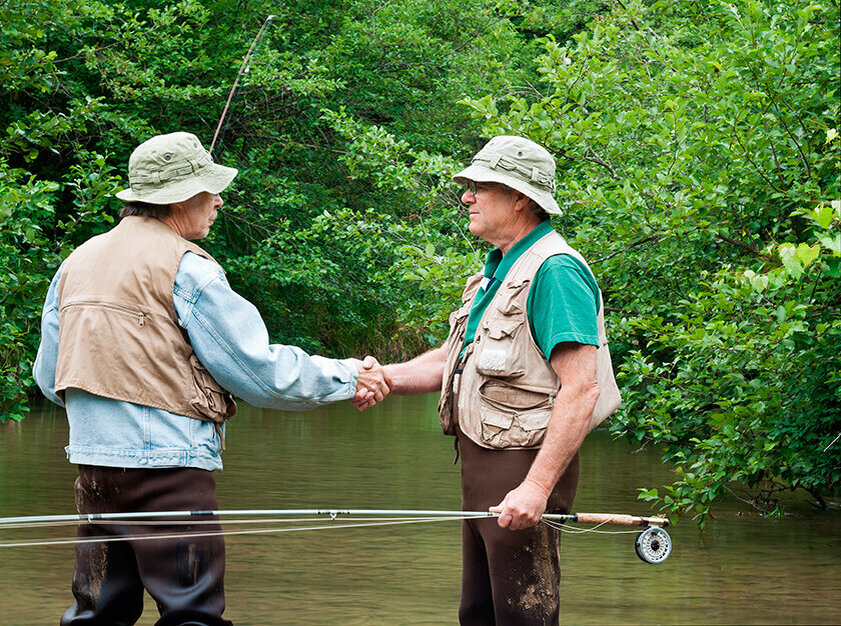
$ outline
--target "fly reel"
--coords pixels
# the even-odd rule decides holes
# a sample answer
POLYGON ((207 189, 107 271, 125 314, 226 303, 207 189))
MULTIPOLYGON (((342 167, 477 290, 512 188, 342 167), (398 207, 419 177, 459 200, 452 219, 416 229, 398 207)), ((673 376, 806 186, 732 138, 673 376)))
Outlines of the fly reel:
POLYGON ((667 559, 671 552, 672 544, 670 536, 663 528, 655 526, 649 526, 645 530, 638 534, 635 543, 635 547, 636 553, 641 560, 650 564, 657 564, 661 563, 667 559))

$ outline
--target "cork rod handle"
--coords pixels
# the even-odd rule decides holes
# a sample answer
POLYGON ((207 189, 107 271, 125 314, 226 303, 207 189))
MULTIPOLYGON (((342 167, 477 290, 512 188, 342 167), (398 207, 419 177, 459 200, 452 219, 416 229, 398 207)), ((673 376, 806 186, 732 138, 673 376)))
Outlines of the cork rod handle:
POLYGON ((640 517, 623 514, 583 513, 576 513, 576 522, 586 524, 604 524, 618 526, 668 526, 670 521, 666 518, 654 517, 640 517))

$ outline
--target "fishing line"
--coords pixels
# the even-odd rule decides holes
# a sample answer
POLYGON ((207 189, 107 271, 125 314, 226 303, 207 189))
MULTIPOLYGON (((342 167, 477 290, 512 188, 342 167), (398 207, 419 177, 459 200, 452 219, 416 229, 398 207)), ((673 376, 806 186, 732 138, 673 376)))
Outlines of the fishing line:
MULTIPOLYGON (((134 535, 106 536, 44 540, 27 540, 12 542, 0 542, 0 548, 23 547, 94 543, 98 542, 135 541, 162 539, 274 533, 345 528, 357 528, 470 519, 474 517, 462 517, 408 518, 374 518, 358 523, 347 523, 356 521, 356 518, 345 518, 329 525, 295 527, 296 528, 271 528, 230 531, 171 533, 153 533, 134 535)), ((220 525, 221 520, 182 520, 160 521, 129 521, 119 522, 120 527, 191 525, 220 525)), ((583 529, 542 519, 547 526, 569 534, 595 533, 600 534, 619 534, 636 533, 639 531, 600 531, 596 529, 583 529)), ((290 519, 225 520, 223 524, 253 524, 319 522, 321 518, 300 518, 290 519)), ((53 525, 88 524, 101 523, 94 520, 78 520, 74 522, 63 521, 53 525)), ((47 522, 30 525, 17 525, 13 528, 48 527, 47 522)), ((111 525, 117 523, 110 520, 111 525)))
MULTIPOLYGON (((137 541, 161 539, 179 539, 183 538, 276 533, 300 531, 383 526, 442 521, 450 521, 464 519, 456 517, 438 517, 434 518, 424 518, 394 519, 382 521, 368 521, 357 523, 345 523, 353 520, 342 520, 337 524, 288 528, 272 528, 207 532, 185 533, 102 536, 83 538, 45 540, 27 540, 15 542, 0 542, 0 548, 48 546, 73 544, 106 543, 122 541, 137 541)), ((255 521, 265 523, 265 519, 255 521)), ((218 520, 211 522, 219 524, 218 520)))
MULTIPOLYGON (((498 518, 500 514, 487 511, 440 511, 361 509, 263 509, 249 510, 168 511, 7 517, 0 519, 0 529, 9 530, 77 524, 90 524, 132 527, 193 525, 252 524, 281 524, 314 522, 318 525, 202 532, 126 534, 67 539, 31 540, 0 542, 0 548, 47 546, 104 542, 153 540, 275 533, 344 528, 358 528, 443 521, 498 518), (318 524, 326 516, 330 518, 329 524, 318 524), (245 515, 260 519, 242 519, 245 515), (219 519, 234 515, 234 519, 219 519)), ((636 533, 635 550, 640 559, 647 563, 654 564, 663 562, 671 553, 671 539, 664 529, 669 523, 668 518, 638 517, 620 514, 575 513, 571 514, 544 514, 541 521, 551 528, 569 534, 595 533, 600 534, 615 534, 636 533), (612 531, 598 530, 605 525, 632 527, 643 527, 643 530, 612 531), (582 529, 572 527, 563 522, 593 524, 594 528, 582 529)))
MULTIPOLYGON (((598 532, 615 533, 630 532, 628 531, 598 531, 597 529, 605 525, 607 522, 602 522, 594 527, 585 529, 571 526, 570 525, 544 519, 543 521, 548 527, 572 534, 578 534, 588 532, 598 532)), ((638 531, 629 531, 633 533, 638 531)))
MULTIPOLYGON (((286 523, 318 522, 323 520, 323 517, 309 518, 288 518, 250 519, 222 519, 209 520, 193 519, 171 520, 150 520, 122 519, 118 517, 106 519, 94 519, 86 517, 72 520, 64 520, 51 522, 43 521, 28 523, 20 523, 0 524, 0 530, 35 528, 43 528, 87 524, 109 524, 129 527, 136 526, 159 526, 239 524, 286 523)), ((430 519, 426 516, 414 518, 403 517, 365 517, 370 521, 403 521, 415 519, 422 521, 430 519)), ((463 516, 447 516, 434 518, 444 520, 467 519, 463 516)), ((339 521, 354 521, 358 518, 350 517, 342 517, 339 521)))
POLYGON ((602 534, 638 534, 639 530, 598 530, 599 527, 591 528, 585 528, 575 527, 565 524, 559 524, 554 522, 543 520, 546 525, 559 531, 568 534, 585 534, 589 533, 602 534))

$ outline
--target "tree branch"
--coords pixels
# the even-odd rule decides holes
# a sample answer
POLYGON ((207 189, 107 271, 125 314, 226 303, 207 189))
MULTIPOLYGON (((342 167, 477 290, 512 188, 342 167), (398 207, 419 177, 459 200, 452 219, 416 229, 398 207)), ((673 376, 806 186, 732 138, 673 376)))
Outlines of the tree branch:
POLYGON ((611 173, 611 177, 616 180, 620 180, 620 177, 613 167, 598 154, 594 150, 590 145, 586 145, 586 148, 590 155, 592 155, 592 158, 585 157, 585 160, 591 161, 596 163, 604 167, 611 173))
POLYGON ((591 265, 607 260, 625 252, 635 247, 642 245, 651 241, 658 241, 663 237, 660 235, 652 235, 639 240, 638 240, 619 250, 590 262, 591 265))
POLYGON ((716 238, 735 246, 750 252, 758 257, 768 261, 774 261, 773 257, 766 255, 762 251, 747 243, 729 237, 720 233, 716 233, 716 238))

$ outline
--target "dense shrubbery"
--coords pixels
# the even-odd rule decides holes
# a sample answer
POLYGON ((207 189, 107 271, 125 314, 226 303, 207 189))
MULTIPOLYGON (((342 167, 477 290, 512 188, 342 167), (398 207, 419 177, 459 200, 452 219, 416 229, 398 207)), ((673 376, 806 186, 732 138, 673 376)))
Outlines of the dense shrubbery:
MULTIPOLYGON (((478 84, 500 91, 534 69, 535 44, 513 24, 514 5, 501 12, 474 0, 434 4, 405 0, 384 4, 367 0, 337 3, 299 1, 290 3, 182 0, 176 3, 99 0, 6 0, 0 13, 0 183, 2 298, 0 420, 23 416, 42 298, 52 273, 73 246, 110 226, 120 204, 109 195, 125 184, 125 165, 132 147, 156 133, 190 129, 209 144, 228 92, 250 42, 269 12, 277 13, 241 85, 214 155, 242 170, 235 186, 226 195, 227 207, 206 245, 228 269, 233 286, 252 297, 266 315, 274 338, 338 356, 359 355, 374 348, 385 358, 406 355, 438 341, 441 311, 424 303, 432 293, 408 285, 403 275, 424 270, 410 261, 459 227, 446 224, 458 203, 432 204, 443 190, 419 187, 414 179, 391 187, 357 177, 353 164, 354 128, 387 125, 421 154, 469 152, 472 127, 467 111, 452 105, 478 84)), ((534 16, 528 24, 548 20, 563 25, 575 11, 534 16)), ((446 245, 469 247, 465 239, 446 245)))
POLYGON ((215 157, 242 170, 206 246, 227 267, 231 282, 264 312, 274 339, 341 357, 373 352, 385 359, 409 356, 441 341, 447 316, 466 274, 480 268, 484 247, 466 234, 449 174, 488 137, 499 132, 525 134, 544 144, 558 156, 559 202, 567 214, 556 224, 592 262, 606 295, 612 339, 626 402, 611 428, 638 444, 659 443, 678 473, 674 485, 642 492, 669 512, 695 514, 702 523, 714 498, 739 485, 761 510, 774 511, 782 489, 802 487, 819 499, 840 483, 841 363, 836 348, 841 338, 841 279, 838 2, 661 2, 538 1, 350 2, 182 0, 178 3, 99 0, 6 0, 0 17, 0 271, 0 366, 0 420, 23 417, 42 298, 55 267, 74 245, 110 226, 119 206, 109 194, 125 183, 123 173, 131 148, 154 133, 191 129, 208 144, 248 43, 268 13, 278 12, 240 89, 215 157))
POLYGON ((841 207, 839 203, 839 4, 792 0, 771 5, 761 2, 711 3, 633 2, 595 21, 569 45, 548 41, 539 69, 544 79, 529 97, 469 100, 488 132, 524 132, 560 155, 560 203, 568 209, 567 231, 595 263, 605 291, 626 402, 612 428, 634 441, 660 443, 677 470, 677 482, 663 490, 644 490, 643 497, 659 501, 666 512, 693 512, 702 523, 713 500, 738 484, 750 488, 744 497, 762 511, 775 511, 781 491, 802 486, 818 499, 841 485, 837 436, 841 430, 841 319, 841 207))

